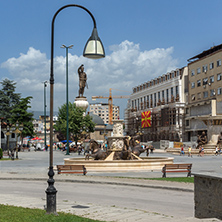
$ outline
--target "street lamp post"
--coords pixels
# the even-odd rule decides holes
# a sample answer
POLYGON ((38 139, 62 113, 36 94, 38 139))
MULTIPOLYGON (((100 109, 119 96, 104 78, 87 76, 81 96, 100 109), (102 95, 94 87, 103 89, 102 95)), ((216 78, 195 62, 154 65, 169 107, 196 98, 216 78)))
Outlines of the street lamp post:
POLYGON ((20 125, 18 121, 17 121, 15 125, 16 140, 16 159, 18 159, 18 136, 21 132, 23 129, 23 124, 20 125))
POLYGON ((53 107, 54 85, 54 67, 53 69, 54 61, 53 59, 54 55, 54 24, 56 17, 60 11, 61 11, 66 8, 71 7, 77 7, 82 9, 86 11, 91 17, 94 25, 92 33, 86 44, 83 52, 83 56, 94 59, 97 59, 105 57, 105 53, 103 45, 98 35, 97 30, 96 23, 95 19, 90 11, 84 7, 80 5, 73 4, 69 4, 62 7, 54 14, 51 25, 51 45, 50 78, 50 147, 49 164, 49 168, 48 177, 49 175, 48 183, 48 187, 46 190, 47 199, 47 203, 46 212, 56 214, 56 195, 57 191, 55 187, 54 186, 54 182, 55 182, 53 178, 54 174, 53 167, 53 107))
POLYGON ((44 81, 43 84, 44 82, 44 148, 46 148, 46 106, 47 108, 46 101, 46 89, 48 81, 44 81))
POLYGON ((66 130, 66 137, 67 145, 66 143, 67 149, 66 155, 70 155, 69 150, 69 108, 68 93, 68 49, 72 49, 73 45, 68 46, 68 47, 64 45, 63 44, 61 48, 65 48, 66 50, 66 117, 67 121, 66 130))

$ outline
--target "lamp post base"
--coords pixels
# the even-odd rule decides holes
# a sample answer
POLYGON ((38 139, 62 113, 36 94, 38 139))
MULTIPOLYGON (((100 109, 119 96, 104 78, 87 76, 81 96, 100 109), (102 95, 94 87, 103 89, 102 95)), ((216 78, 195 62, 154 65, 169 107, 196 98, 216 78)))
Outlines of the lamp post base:
POLYGON ((56 208, 56 195, 57 191, 55 187, 54 188, 54 184, 55 180, 53 178, 54 174, 53 167, 50 167, 49 172, 48 171, 49 178, 47 182, 48 182, 48 187, 45 192, 46 192, 46 198, 47 202, 46 211, 47 214, 53 214, 57 215, 56 208))

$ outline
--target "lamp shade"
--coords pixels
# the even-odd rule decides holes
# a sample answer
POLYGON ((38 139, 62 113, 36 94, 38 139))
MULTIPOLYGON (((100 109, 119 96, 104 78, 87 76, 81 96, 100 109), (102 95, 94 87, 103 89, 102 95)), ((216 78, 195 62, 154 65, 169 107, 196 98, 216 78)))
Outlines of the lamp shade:
POLYGON ((89 58, 93 59, 97 59, 104 58, 105 57, 105 53, 103 45, 99 37, 98 36, 97 30, 98 29, 94 28, 91 36, 88 40, 86 44, 83 52, 83 56, 89 58))

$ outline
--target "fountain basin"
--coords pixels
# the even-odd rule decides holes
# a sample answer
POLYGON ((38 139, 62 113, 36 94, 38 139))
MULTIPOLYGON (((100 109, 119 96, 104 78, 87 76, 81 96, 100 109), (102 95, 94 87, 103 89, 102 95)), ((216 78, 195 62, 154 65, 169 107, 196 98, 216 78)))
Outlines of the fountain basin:
POLYGON ((143 157, 142 160, 94 160, 92 159, 86 160, 82 158, 68 158, 64 159, 64 164, 67 165, 84 165, 86 168, 88 172, 117 172, 138 171, 159 170, 161 170, 164 165, 167 164, 172 164, 174 158, 170 157, 143 157))

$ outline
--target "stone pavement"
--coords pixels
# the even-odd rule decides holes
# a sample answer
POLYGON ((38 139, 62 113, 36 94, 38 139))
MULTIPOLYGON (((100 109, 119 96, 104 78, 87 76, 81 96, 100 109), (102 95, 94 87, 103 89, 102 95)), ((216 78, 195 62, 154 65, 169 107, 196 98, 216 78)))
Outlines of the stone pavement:
MULTIPOLYGON (((55 174, 54 178, 56 183, 63 182, 87 183, 98 184, 104 184, 120 186, 127 186, 154 189, 159 189, 170 190, 177 193, 179 191, 189 193, 193 193, 194 188, 193 184, 169 182, 165 181, 159 181, 140 179, 139 178, 161 177, 161 172, 150 171, 152 172, 140 172, 98 173, 98 172, 87 174, 87 176, 63 174, 61 175, 55 174)), ((172 217, 165 214, 145 211, 144 210, 127 208, 113 207, 103 205, 93 204, 89 208, 83 204, 79 203, 75 206, 70 206, 69 202, 58 200, 58 211, 70 212, 85 217, 106 221, 130 222, 137 221, 195 221, 220 221, 216 219, 205 219, 203 220, 197 219, 192 216, 188 218, 178 217, 172 217)), ((34 180, 45 184, 48 178, 47 174, 48 158, 48 152, 21 152, 19 155, 20 160, 10 161, 0 161, 0 181, 24 181, 28 184, 34 180)), ((34 207, 41 208, 45 203, 45 199, 40 200, 35 198, 27 199, 21 198, 17 199, 9 193, 5 194, 1 194, 1 198, 0 203, 28 207, 34 207), (33 206, 29 206, 31 202, 33 206)), ((68 158, 59 151, 54 151, 54 164, 63 164, 63 158, 68 158)), ((220 157, 214 161, 216 170, 220 171, 219 167, 220 157)), ((198 159, 192 158, 192 161, 201 162, 201 158, 198 159)), ((163 153, 159 154, 156 151, 156 155, 167 155, 163 153)), ((72 157, 79 157, 75 154, 71 154, 72 157)), ((207 158, 204 160, 206 166, 207 158)), ((180 161, 185 161, 182 157, 180 161)))

